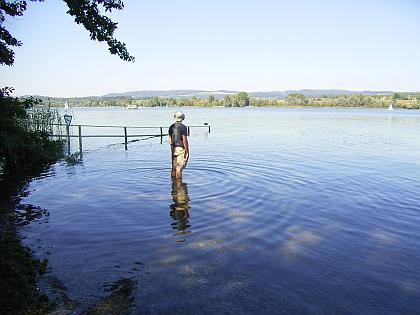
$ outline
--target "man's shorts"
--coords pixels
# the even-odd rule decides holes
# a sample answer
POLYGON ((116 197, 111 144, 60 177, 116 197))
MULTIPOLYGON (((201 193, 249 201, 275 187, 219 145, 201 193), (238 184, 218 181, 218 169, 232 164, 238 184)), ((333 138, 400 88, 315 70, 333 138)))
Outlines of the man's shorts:
POLYGON ((186 165, 186 160, 184 156, 184 152, 185 152, 184 148, 180 147, 175 147, 173 152, 173 156, 175 160, 174 163, 177 167, 184 168, 186 165))

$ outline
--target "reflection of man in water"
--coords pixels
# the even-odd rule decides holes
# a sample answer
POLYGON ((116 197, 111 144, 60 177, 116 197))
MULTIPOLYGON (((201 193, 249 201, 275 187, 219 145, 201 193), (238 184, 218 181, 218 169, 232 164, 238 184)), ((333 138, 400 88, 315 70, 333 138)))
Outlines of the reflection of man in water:
POLYGON ((174 203, 170 205, 170 216, 177 222, 171 224, 173 229, 178 229, 180 232, 176 234, 185 234, 186 232, 185 230, 190 227, 188 219, 189 217, 188 208, 189 210, 189 198, 187 185, 180 180, 173 177, 172 186, 172 197, 174 203))
POLYGON ((177 111, 174 115, 175 123, 171 125, 168 132, 169 136, 169 143, 171 147, 172 163, 172 167, 171 176, 180 179, 182 178, 182 171, 185 167, 187 162, 189 158, 189 146, 187 136, 187 130, 186 126, 181 123, 185 119, 185 115, 181 111, 177 111))

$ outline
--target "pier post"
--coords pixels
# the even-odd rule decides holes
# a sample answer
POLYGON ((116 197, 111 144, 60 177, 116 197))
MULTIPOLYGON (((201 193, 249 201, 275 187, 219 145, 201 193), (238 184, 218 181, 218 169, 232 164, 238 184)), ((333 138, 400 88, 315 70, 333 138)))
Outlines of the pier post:
POLYGON ((190 134, 190 127, 188 125, 187 132, 188 137, 190 134))
POLYGON ((82 142, 82 138, 81 125, 78 126, 79 142, 79 147, 80 157, 81 159, 83 155, 82 142))
POLYGON ((163 142, 163 127, 160 127, 160 134, 161 136, 160 135, 161 145, 163 142))
POLYGON ((67 151, 68 151, 67 153, 69 156, 70 152, 70 130, 69 125, 66 126, 67 138, 67 151))
POLYGON ((125 150, 127 150, 128 139, 127 134, 127 127, 124 127, 125 141, 125 150))
POLYGON ((204 126, 208 126, 208 133, 210 133, 210 125, 206 122, 205 121, 204 126))

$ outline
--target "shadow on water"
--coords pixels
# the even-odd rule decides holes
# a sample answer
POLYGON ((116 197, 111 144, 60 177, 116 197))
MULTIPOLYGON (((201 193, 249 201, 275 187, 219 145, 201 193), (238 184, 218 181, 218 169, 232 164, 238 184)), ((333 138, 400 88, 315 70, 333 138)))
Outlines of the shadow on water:
MULTIPOLYGON (((172 190, 171 194, 172 196, 173 202, 170 206, 170 215, 175 222, 171 223, 172 229, 177 230, 177 232, 173 235, 180 236, 184 236, 192 231, 187 230, 192 226, 189 223, 189 203, 190 199, 188 193, 188 188, 187 184, 178 179, 172 178, 172 190)), ((178 239, 177 242, 184 242, 186 239, 178 239)))
POLYGON ((47 220, 47 217, 49 217, 49 213, 47 210, 43 209, 38 206, 36 206, 29 204, 20 204, 15 207, 13 212, 10 215, 10 219, 12 219, 16 226, 24 226, 29 224, 33 221, 47 220))

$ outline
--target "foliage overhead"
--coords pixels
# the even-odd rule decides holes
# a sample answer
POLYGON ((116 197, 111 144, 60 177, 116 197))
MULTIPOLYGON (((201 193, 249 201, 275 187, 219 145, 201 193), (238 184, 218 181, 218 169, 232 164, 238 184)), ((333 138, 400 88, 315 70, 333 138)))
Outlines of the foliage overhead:
POLYGON ((13 17, 22 16, 27 6, 27 1, 16 1, 12 2, 4 0, 0 0, 0 64, 5 65, 11 66, 14 62, 14 53, 11 47, 18 47, 22 45, 22 43, 10 34, 10 33, 3 25, 6 19, 6 15, 13 17))
MULTIPOLYGON (((121 10, 125 7, 121 0, 63 0, 69 8, 67 13, 74 17, 76 23, 81 24, 90 32, 90 39, 108 43, 110 53, 119 56, 122 60, 134 62, 135 58, 128 53, 125 43, 118 40, 114 37, 114 33, 117 28, 117 23, 113 22, 110 18, 105 15, 100 13, 100 8, 103 8, 106 12, 110 12, 114 9, 121 10)), ((14 1, 0 0, 0 65, 13 65, 15 58, 13 48, 21 46, 22 42, 15 38, 3 25, 6 20, 6 16, 15 17, 23 16, 27 8, 28 1, 37 2, 43 2, 43 0, 18 0, 14 1)))
POLYGON ((64 1, 70 9, 66 12, 74 17, 77 24, 82 24, 90 33, 90 38, 93 40, 104 41, 108 44, 110 53, 118 55, 124 61, 133 61, 136 59, 128 53, 125 43, 121 42, 114 38, 114 32, 117 28, 117 23, 113 22, 109 17, 100 14, 98 5, 102 5, 106 12, 110 12, 114 9, 121 10, 125 7, 121 0, 64 0, 64 1))

